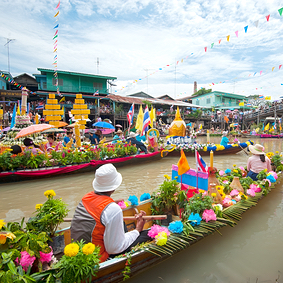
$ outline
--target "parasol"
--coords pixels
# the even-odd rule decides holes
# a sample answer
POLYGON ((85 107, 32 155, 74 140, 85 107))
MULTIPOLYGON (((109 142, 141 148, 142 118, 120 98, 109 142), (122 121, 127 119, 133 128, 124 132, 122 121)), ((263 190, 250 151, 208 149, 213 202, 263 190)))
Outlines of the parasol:
POLYGON ((36 125, 32 125, 23 129, 16 135, 15 139, 30 135, 39 132, 41 132, 48 129, 54 128, 55 126, 48 124, 34 124, 36 125))
POLYGON ((59 120, 59 125, 55 127, 61 128, 59 127, 64 127, 68 125, 66 122, 60 121, 59 120))
POLYGON ((97 127, 109 129, 114 129, 115 131, 115 127, 109 123, 105 122, 97 122, 95 123, 91 126, 96 127, 97 127))
POLYGON ((123 128, 122 125, 118 124, 114 125, 119 128, 123 128))
POLYGON ((67 131, 63 129, 53 128, 52 128, 42 131, 42 134, 57 133, 55 134, 60 133, 64 133, 67 131))

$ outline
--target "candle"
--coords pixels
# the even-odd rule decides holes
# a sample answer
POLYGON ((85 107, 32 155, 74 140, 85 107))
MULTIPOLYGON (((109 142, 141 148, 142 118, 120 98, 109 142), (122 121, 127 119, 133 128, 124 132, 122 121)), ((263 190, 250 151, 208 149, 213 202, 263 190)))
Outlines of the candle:
POLYGON ((212 170, 213 167, 213 152, 211 149, 210 154, 210 166, 212 170))

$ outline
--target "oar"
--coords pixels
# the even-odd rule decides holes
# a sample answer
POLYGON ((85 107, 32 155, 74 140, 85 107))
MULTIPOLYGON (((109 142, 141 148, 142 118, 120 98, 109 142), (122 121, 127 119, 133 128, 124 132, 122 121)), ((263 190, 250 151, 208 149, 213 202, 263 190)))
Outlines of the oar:
POLYGON ((244 151, 247 156, 249 156, 249 155, 245 150, 240 144, 240 141, 237 139, 239 147, 244 151))
MULTIPOLYGON (((149 215, 147 216, 146 216, 141 217, 145 220, 160 220, 167 219, 167 215, 149 215)), ((123 220, 129 220, 133 221, 136 220, 135 216, 125 216, 124 215, 123 220)), ((64 222, 71 222, 72 220, 72 218, 64 218, 64 222)))

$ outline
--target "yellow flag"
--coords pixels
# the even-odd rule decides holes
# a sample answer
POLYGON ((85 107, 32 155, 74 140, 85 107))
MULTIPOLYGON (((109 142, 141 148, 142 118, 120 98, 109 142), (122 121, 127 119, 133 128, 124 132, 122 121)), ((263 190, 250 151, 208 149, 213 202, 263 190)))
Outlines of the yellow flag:
POLYGON ((265 126, 264 130, 267 130, 265 131, 269 130, 269 123, 265 126))
POLYGON ((152 129, 153 127, 153 123, 156 119, 155 114, 155 108, 151 108, 150 115, 150 119, 151 121, 150 125, 152 129))
POLYGON ((38 113, 36 113, 35 118, 35 123, 38 124, 39 122, 39 118, 38 113))
POLYGON ((229 42, 230 36, 229 34, 227 37, 226 35, 227 38, 228 43, 229 42))
POLYGON ((182 148, 181 151, 181 156, 179 160, 177 165, 178 167, 178 175, 181 175, 187 172, 190 168, 190 167, 187 160, 184 152, 182 148))
POLYGON ((240 106, 244 106, 244 102, 240 102, 239 105, 240 106))
POLYGON ((65 101, 65 97, 64 97, 60 99, 59 103, 64 102, 65 101))
POLYGON ((202 129, 202 124, 200 124, 199 127, 199 129, 202 129))
POLYGON ((136 123, 135 127, 137 131, 138 130, 142 131, 143 125, 143 112, 142 105, 140 105, 139 113, 137 117, 136 123))
POLYGON ((21 115, 20 106, 18 103, 17 113, 15 114, 20 115, 21 115))

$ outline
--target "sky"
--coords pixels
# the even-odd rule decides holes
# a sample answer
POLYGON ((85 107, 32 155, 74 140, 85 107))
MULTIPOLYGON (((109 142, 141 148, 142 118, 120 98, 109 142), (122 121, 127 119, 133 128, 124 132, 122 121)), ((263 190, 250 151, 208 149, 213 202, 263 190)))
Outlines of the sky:
POLYGON ((10 72, 14 76, 24 73, 33 74, 38 73, 37 68, 54 69, 54 28, 58 23, 57 54, 58 70, 117 77, 111 90, 112 93, 123 96, 142 91, 156 97, 167 94, 175 99, 190 96, 193 92, 193 82, 197 82, 198 89, 203 88, 244 95, 257 95, 271 96, 273 101, 283 96, 283 66, 279 71, 279 66, 283 64, 283 13, 281 17, 277 9, 283 8, 283 2, 278 0, 196 0, 190 1, 178 0, 61 0, 57 10, 58 0, 0 0, 0 6, 2 27, 0 33, 0 70, 8 71, 8 57, 10 64, 10 72), (13 39, 8 45, 6 39, 13 39), (54 17, 58 10, 60 15, 54 17), (226 38, 230 35, 229 42, 226 38))

